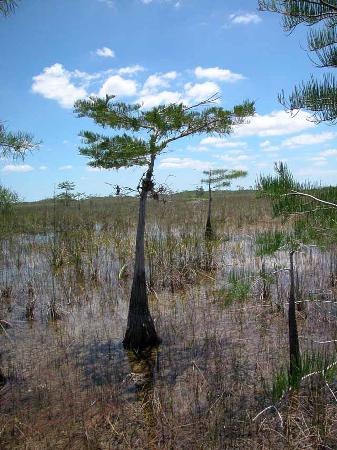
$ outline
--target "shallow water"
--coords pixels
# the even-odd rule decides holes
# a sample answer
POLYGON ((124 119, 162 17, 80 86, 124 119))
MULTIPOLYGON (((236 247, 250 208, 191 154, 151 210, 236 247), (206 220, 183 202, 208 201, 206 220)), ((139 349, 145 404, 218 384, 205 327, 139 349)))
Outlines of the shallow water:
MULTIPOLYGON (((2 297, 1 314, 11 325, 0 337, 2 352, 1 365, 9 380, 3 391, 1 411, 7 419, 3 424, 8 443, 10 433, 14 433, 17 448, 25 448, 26 442, 12 424, 19 420, 25 424, 32 448, 44 448, 45 442, 41 436, 34 438, 35 422, 51 442, 58 442, 57 433, 67 430, 69 435, 64 442, 77 442, 75 433, 86 428, 96 436, 91 414, 100 418, 112 414, 115 425, 119 424, 115 448, 128 448, 125 439, 132 445, 134 437, 125 431, 127 420, 144 420, 140 428, 153 439, 152 432, 163 440, 170 428, 170 442, 176 443, 173 430, 179 428, 185 448, 191 448, 191 437, 215 432, 217 445, 231 445, 235 448, 246 448, 243 440, 254 436, 251 418, 271 400, 267 387, 275 370, 287 361, 287 345, 286 307, 288 284, 287 255, 284 251, 265 261, 266 270, 276 272, 276 281, 271 287, 271 300, 261 299, 261 280, 256 276, 261 269, 261 259, 255 256, 255 239, 253 233, 232 236, 213 247, 213 272, 197 272, 194 282, 172 292, 155 284, 150 299, 150 306, 163 343, 159 348, 146 355, 137 355, 124 351, 121 343, 126 324, 131 277, 119 278, 119 269, 133 253, 127 249, 120 254, 118 243, 104 240, 82 255, 80 268, 68 263, 52 271, 50 247, 52 236, 26 236, 3 244, 1 280, 2 290, 11 287, 10 297, 2 297), (247 301, 224 307, 217 291, 226 285, 229 272, 234 270, 251 278, 251 292, 247 301), (35 304, 35 321, 25 320, 25 310, 29 297, 29 282, 33 287, 35 304), (62 319, 54 323, 48 320, 49 304, 55 302, 62 319), (49 417, 55 428, 51 431, 45 417, 49 417), (122 443, 117 439, 118 433, 123 433, 122 443)), ((299 276, 302 299, 308 300, 305 313, 299 315, 301 345, 306 348, 321 348, 316 341, 331 340, 336 334, 336 304, 322 303, 322 299, 335 300, 335 291, 329 284, 332 256, 313 248, 296 256, 296 266, 299 276), (318 320, 325 327, 317 327, 318 320)), ((97 425, 102 435, 101 449, 107 432, 97 425)), ((154 236, 162 238, 162 231, 156 230, 154 236)), ((154 280, 170 276, 164 272, 154 280)), ((100 235, 101 228, 94 233, 100 235)))

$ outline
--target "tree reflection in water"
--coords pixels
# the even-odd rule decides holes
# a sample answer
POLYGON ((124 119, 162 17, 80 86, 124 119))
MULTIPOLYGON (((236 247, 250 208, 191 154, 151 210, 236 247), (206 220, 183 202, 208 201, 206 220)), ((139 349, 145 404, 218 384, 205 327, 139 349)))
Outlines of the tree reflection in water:
POLYGON ((158 348, 153 348, 137 352, 130 350, 127 351, 127 355, 131 371, 131 378, 135 386, 137 399, 141 406, 143 412, 144 422, 145 426, 148 428, 149 436, 149 441, 153 441, 155 438, 155 429, 157 422, 154 405, 155 403, 154 389, 155 381, 155 369, 158 369, 158 348))

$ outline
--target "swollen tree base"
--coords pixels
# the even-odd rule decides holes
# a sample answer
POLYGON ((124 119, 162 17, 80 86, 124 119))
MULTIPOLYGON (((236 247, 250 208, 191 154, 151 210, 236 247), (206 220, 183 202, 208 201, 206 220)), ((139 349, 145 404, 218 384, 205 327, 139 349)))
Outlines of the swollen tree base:
POLYGON ((155 329, 153 321, 150 315, 146 315, 140 316, 135 314, 132 318, 133 325, 128 327, 127 328, 123 341, 123 345, 125 349, 133 350, 138 352, 147 349, 151 348, 156 347, 161 343, 161 339, 158 336, 155 329))
POLYGON ((205 234, 205 239, 211 240, 214 236, 212 227, 211 222, 209 217, 208 217, 206 225, 205 234))
POLYGON ((148 348, 157 346, 161 343, 161 339, 158 337, 153 320, 148 307, 147 291, 145 279, 145 270, 144 272, 135 277, 132 287, 129 309, 127 327, 123 342, 124 348, 140 351, 148 348))
POLYGON ((7 380, 6 378, 3 374, 0 368, 0 387, 4 386, 6 384, 7 380))

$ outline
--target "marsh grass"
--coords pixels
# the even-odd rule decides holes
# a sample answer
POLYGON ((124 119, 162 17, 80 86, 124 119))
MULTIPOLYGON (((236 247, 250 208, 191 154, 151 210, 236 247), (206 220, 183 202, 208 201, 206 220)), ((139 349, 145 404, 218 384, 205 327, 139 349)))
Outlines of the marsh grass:
POLYGON ((279 370, 274 377, 272 390, 273 396, 273 402, 276 403, 288 392, 292 389, 298 389, 303 381, 312 376, 320 378, 327 383, 333 383, 336 377, 337 369, 337 356, 335 353, 325 354, 314 352, 308 352, 308 351, 301 355, 301 365, 297 373, 291 376, 288 371, 288 367, 279 369, 279 370))
MULTIPOLYGON (((311 377, 297 389, 295 399, 286 394, 279 409, 284 423, 282 428, 277 414, 268 413, 253 421, 256 415, 273 402, 273 378, 288 365, 287 311, 288 285, 287 254, 281 252, 271 257, 256 257, 256 235, 282 225, 271 220, 269 205, 249 192, 214 193, 214 227, 218 238, 209 242, 204 239, 204 220, 207 202, 190 194, 167 197, 166 203, 150 202, 146 254, 150 307, 163 344, 148 354, 133 354, 123 350, 121 342, 125 330, 132 273, 137 202, 134 198, 91 199, 66 206, 52 201, 19 205, 8 220, 1 222, 2 244, 0 281, 1 285, 0 319, 11 326, 0 330, 1 356, 0 364, 7 381, 1 390, 0 447, 4 449, 199 449, 252 449, 337 447, 336 402, 332 394, 337 388, 335 374, 327 381, 329 388, 311 377), (51 304, 59 314, 58 320, 50 320, 51 304)), ((334 248, 324 251, 313 248, 296 256, 298 275, 298 289, 306 306, 299 314, 300 341, 303 352, 325 354, 328 361, 335 356, 337 333, 337 294, 330 275, 336 272, 334 248)))

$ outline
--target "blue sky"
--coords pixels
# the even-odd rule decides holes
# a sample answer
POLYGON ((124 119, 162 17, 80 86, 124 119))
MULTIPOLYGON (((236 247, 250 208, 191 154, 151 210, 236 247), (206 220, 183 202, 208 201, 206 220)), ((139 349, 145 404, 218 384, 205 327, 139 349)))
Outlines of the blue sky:
POLYGON ((31 154, 23 161, 1 160, 0 165, 0 182, 14 189, 26 200, 36 200, 52 196, 57 183, 64 180, 74 181, 79 192, 102 195, 112 193, 108 183, 135 187, 143 170, 138 168, 117 171, 89 170, 86 157, 78 155, 79 131, 91 127, 90 121, 76 118, 72 111, 73 101, 91 94, 115 93, 122 101, 143 103, 145 109, 159 103, 182 101, 191 104, 219 91, 223 107, 229 108, 245 99, 255 100, 257 114, 248 125, 243 125, 225 139, 204 136, 174 143, 156 162, 156 181, 168 183, 174 190, 193 189, 199 184, 202 170, 209 168, 240 168, 249 171, 249 176, 237 183, 247 187, 254 184, 257 174, 272 171, 274 161, 285 160, 298 178, 334 183, 337 172, 337 134, 334 126, 314 125, 304 111, 291 118, 277 101, 277 94, 283 89, 288 93, 296 83, 309 78, 310 73, 320 76, 323 70, 314 68, 305 50, 306 40, 305 29, 299 29, 289 37, 283 32, 279 15, 257 12, 257 0, 239 0, 233 3, 217 0, 23 0, 15 14, 0 21, 1 58, 0 63, 0 117, 9 129, 30 131, 43 143, 38 151, 31 154))

